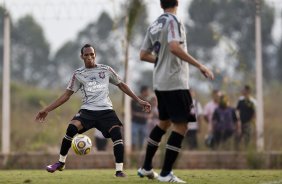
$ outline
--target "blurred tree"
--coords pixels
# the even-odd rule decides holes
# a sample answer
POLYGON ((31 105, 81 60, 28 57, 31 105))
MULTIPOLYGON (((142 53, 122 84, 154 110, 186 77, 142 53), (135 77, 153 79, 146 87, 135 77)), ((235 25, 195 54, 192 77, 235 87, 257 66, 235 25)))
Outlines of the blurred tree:
MULTIPOLYGON (((134 67, 134 74, 139 76, 136 81, 132 84, 133 88, 137 88, 139 89, 138 85, 146 84, 151 82, 152 78, 148 77, 142 77, 144 76, 139 74, 147 71, 144 67, 143 63, 140 63, 139 58, 139 52, 148 24, 147 20, 148 16, 147 8, 142 0, 134 0, 132 1, 125 1, 121 6, 122 9, 124 9, 118 17, 115 22, 115 28, 119 31, 116 31, 120 33, 119 38, 120 40, 122 37, 122 47, 118 48, 118 52, 122 54, 120 58, 123 63, 119 66, 122 66, 121 70, 124 75, 124 78, 126 78, 126 72, 125 72, 128 67, 128 62, 132 63, 130 69, 134 67)), ((128 78, 128 82, 130 85, 132 77, 131 76, 129 80, 128 78)), ((148 71, 151 72, 153 71, 148 71)))
MULTIPOLYGON (((141 73, 146 73, 151 74, 149 73, 153 71, 147 71, 143 69, 142 65, 139 61, 139 52, 146 30, 148 26, 147 20, 148 16, 147 9, 143 1, 141 0, 136 0, 132 1, 126 2, 127 11, 123 12, 126 14, 121 17, 125 17, 126 23, 125 21, 126 28, 126 32, 124 50, 124 59, 125 65, 124 69, 127 70, 128 66, 128 62, 133 62, 132 65, 138 65, 138 67, 135 67, 135 70, 141 73), (131 54, 134 59, 131 59, 131 54), (136 64, 136 60, 138 63, 136 64)), ((145 77, 141 74, 140 76, 134 84, 136 87, 134 88, 140 88, 136 86, 138 86, 148 84, 146 83, 151 83, 152 79, 152 77, 145 77)), ((127 77, 125 72, 125 74, 125 80, 127 77)), ((153 76, 151 75, 146 75, 149 76, 153 76)))
POLYGON ((147 10, 145 5, 143 1, 139 0, 134 0, 129 2, 126 14, 127 15, 123 15, 128 17, 128 21, 126 29, 127 29, 127 34, 126 38, 130 45, 131 44, 135 47, 140 47, 140 38, 142 42, 142 40, 148 25, 146 21, 147 19, 147 10))
MULTIPOLYGON (((124 50, 125 48, 124 57, 124 80, 127 84, 128 82, 128 71, 129 53, 130 43, 132 39, 133 35, 133 30, 137 22, 136 20, 138 19, 142 11, 142 7, 143 9, 145 7, 140 0, 134 0, 129 2, 126 14, 124 17, 125 17, 126 32, 125 39, 124 50)), ((123 100, 121 101, 124 101, 125 95, 124 93, 123 95, 123 100)))
MULTIPOLYGON (((192 21, 187 26, 189 44, 188 47, 190 52, 205 61, 211 61, 212 58, 221 57, 214 49, 219 46, 220 43, 225 45, 226 49, 226 55, 229 56, 230 60, 235 59, 236 63, 236 68, 244 72, 244 76, 250 79, 254 79, 253 75, 255 68, 255 35, 254 31, 255 5, 254 1, 236 0, 237 1, 227 0, 193 0, 188 10, 192 21)), ((271 78, 271 68, 273 61, 269 49, 273 43, 271 37, 271 31, 274 20, 273 8, 262 2, 262 33, 264 68, 264 77, 267 79, 271 78)), ((226 66, 230 66, 227 62, 226 66)))
POLYGON ((54 65, 55 63, 56 69, 57 74, 56 72, 55 78, 57 75, 58 77, 55 84, 59 86, 66 85, 67 79, 68 81, 71 76, 71 73, 69 72, 73 72, 76 68, 83 65, 83 63, 79 56, 80 56, 80 49, 81 47, 78 42, 68 41, 56 52, 54 57, 53 60, 54 65))
POLYGON ((48 86, 51 82, 48 78, 48 76, 52 76, 53 70, 52 64, 49 59, 49 55, 50 51, 49 45, 44 36, 43 30, 38 23, 34 20, 32 16, 28 15, 27 16, 20 18, 12 30, 12 36, 11 65, 12 79, 18 81, 23 82, 34 85, 41 86, 48 86))

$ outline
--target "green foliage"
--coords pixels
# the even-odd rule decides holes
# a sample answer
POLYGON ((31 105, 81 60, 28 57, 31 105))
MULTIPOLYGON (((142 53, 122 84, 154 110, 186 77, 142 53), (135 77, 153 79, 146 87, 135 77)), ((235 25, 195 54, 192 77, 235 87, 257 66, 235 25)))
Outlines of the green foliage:
POLYGON ((50 82, 47 76, 52 76, 52 73, 55 72, 49 59, 49 54, 50 50, 49 45, 45 38, 43 30, 40 25, 36 22, 32 16, 28 15, 27 16, 20 18, 14 26, 12 30, 12 52, 11 63, 12 79, 18 81, 27 83, 33 85, 42 86, 47 86, 50 82))
MULTIPOLYGON (((11 151, 19 153, 35 151, 40 152, 58 152, 59 147, 63 136, 64 136, 68 123, 80 108, 81 102, 79 95, 74 94, 70 100, 60 107, 49 113, 44 123, 39 123, 34 121, 37 112, 52 102, 62 94, 64 90, 47 90, 43 88, 38 88, 16 83, 12 83, 11 88, 11 151)), ((121 120, 123 119, 121 115, 123 110, 121 106, 121 91, 111 87, 110 95, 115 109, 121 120)), ((93 135, 93 131, 88 131, 87 133, 91 138, 93 135)), ((0 96, 2 91, 0 87, 0 96)), ((1 111, 0 116, 1 118, 1 111)))
POLYGON ((137 22, 136 20, 138 19, 142 12, 144 12, 145 8, 145 7, 142 1, 140 0, 134 0, 130 2, 127 14, 128 16, 127 32, 128 32, 127 36, 127 40, 129 40, 130 41, 132 37, 132 33, 133 29, 137 22))
MULTIPOLYGON (((21 84, 13 83, 11 87, 11 100, 12 104, 11 111, 11 139, 12 152, 27 152, 32 151, 49 152, 58 151, 61 141, 68 123, 73 116, 78 110, 81 103, 80 99, 75 95, 65 104, 49 114, 45 123, 41 124, 34 121, 35 116, 38 111, 56 99, 62 92, 62 90, 49 90, 27 86, 21 84)), ((264 100, 265 104, 264 111, 265 123, 264 127, 265 147, 266 151, 272 150, 281 151, 282 145, 280 139, 276 138, 281 136, 282 127, 281 122, 280 104, 275 102, 282 101, 281 85, 273 86, 271 90, 265 91, 264 100), (275 99, 270 97, 275 96, 275 99)), ((112 102, 117 113, 121 120, 123 119, 123 110, 121 98, 123 93, 115 87, 112 87, 110 93, 112 102)), ((200 150, 207 150, 204 144, 204 140, 207 130, 207 123, 201 123, 201 130, 198 135, 200 150)), ((261 167, 255 162, 261 158, 259 157, 252 157, 252 154, 249 154, 249 165, 254 168, 261 167)), ((233 97, 233 104, 234 106, 237 98, 235 94, 228 94, 233 97)), ((252 147, 255 147, 255 136, 252 136, 252 147)), ((199 98, 204 99, 208 97, 206 95, 199 98)), ((91 138, 91 131, 89 131, 91 138)))
POLYGON ((74 97, 62 107, 50 113, 47 118, 45 123, 38 123, 34 121, 37 112, 48 104, 55 100, 62 92, 54 91, 43 89, 27 86, 17 83, 13 83, 11 87, 11 148, 12 152, 24 152, 35 151, 46 152, 51 150, 55 147, 57 150, 57 146, 61 143, 61 139, 64 134, 67 124, 74 114, 76 113, 80 106, 80 99, 74 97))
POLYGON ((22 87, 24 86, 17 84, 19 83, 12 83, 11 88, 11 93, 12 91, 11 98, 13 99, 12 102, 13 102, 12 106, 14 105, 21 108, 27 107, 33 109, 40 108, 45 105, 46 105, 46 102, 49 102, 54 99, 58 97, 58 93, 56 92, 48 91, 45 89, 40 89, 33 87, 30 86, 26 87, 22 87), (24 101, 21 100, 25 99, 24 100, 24 101))
POLYGON ((262 169, 265 165, 265 158, 263 154, 261 153, 259 153, 254 150, 249 150, 247 153, 247 163, 250 169, 262 169))
MULTIPOLYGON (((237 1, 225 0, 193 0, 189 8, 189 12, 192 23, 187 25, 189 46, 189 50, 199 58, 205 61, 217 61, 213 52, 215 48, 219 46, 219 43, 224 43, 227 47, 225 55, 229 56, 228 60, 235 60, 236 62, 237 71, 240 70, 242 75, 243 75, 248 79, 253 78, 252 73, 254 73, 255 65, 255 5, 254 1, 236 0, 237 1)), ((261 15, 262 19, 262 27, 263 57, 266 62, 263 62, 264 76, 267 80, 274 76, 271 71, 277 69, 273 67, 273 60, 271 51, 266 48, 273 47, 273 41, 271 38, 271 32, 274 21, 274 13, 273 8, 270 7, 262 1, 262 7, 261 15)), ((214 67, 219 64, 214 63, 214 67)))
POLYGON ((98 24, 99 22, 99 26, 97 26, 97 34, 98 34, 100 38, 98 39, 104 40, 102 39, 107 39, 110 35, 110 30, 114 29, 113 28, 114 21, 111 18, 106 12, 103 12, 100 16, 97 22, 98 24), (105 30, 109 30, 109 31, 105 31, 105 30))
POLYGON ((77 43, 73 41, 68 41, 57 51, 53 59, 54 65, 55 63, 57 73, 53 77, 57 84, 55 85, 59 86, 63 86, 70 78, 75 69, 83 65, 83 60, 81 60, 80 55, 80 50, 82 46, 77 43))
POLYGON ((264 120, 265 146, 266 150, 276 150, 281 151, 282 149, 282 145, 280 145, 281 140, 277 138, 282 136, 281 135, 282 130, 281 121, 281 106, 280 102, 282 101, 282 89, 281 82, 277 82, 277 84, 273 84, 272 83, 271 88, 265 90, 264 93, 264 120))

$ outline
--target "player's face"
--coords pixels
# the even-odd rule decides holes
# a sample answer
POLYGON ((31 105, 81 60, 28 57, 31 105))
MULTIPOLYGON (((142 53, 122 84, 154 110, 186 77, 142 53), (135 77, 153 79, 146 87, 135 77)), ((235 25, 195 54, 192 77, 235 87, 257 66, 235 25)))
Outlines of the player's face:
POLYGON ((251 94, 250 93, 248 90, 244 89, 242 93, 245 97, 247 97, 251 94))
POLYGON ((94 49, 91 47, 87 47, 83 49, 83 55, 81 55, 81 57, 84 61, 85 65, 86 68, 90 68, 95 67, 95 59, 96 55, 94 49))

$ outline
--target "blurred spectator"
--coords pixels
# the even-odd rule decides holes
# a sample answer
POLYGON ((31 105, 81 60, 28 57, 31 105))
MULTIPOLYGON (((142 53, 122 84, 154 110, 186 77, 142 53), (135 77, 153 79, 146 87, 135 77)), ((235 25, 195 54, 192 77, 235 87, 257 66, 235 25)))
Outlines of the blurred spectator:
POLYGON ((151 111, 148 121, 147 126, 146 137, 150 135, 149 134, 154 127, 158 124, 159 120, 158 106, 157 108, 158 104, 157 99, 155 95, 153 95, 150 99, 150 101, 149 101, 151 105, 151 111))
POLYGON ((188 130, 186 134, 186 139, 188 147, 188 149, 193 150, 198 148, 198 144, 197 135, 200 130, 201 123, 203 122, 203 110, 201 105, 196 96, 196 92, 194 90, 190 89, 190 92, 193 99, 194 111, 194 112, 196 116, 197 121, 193 122, 189 122, 187 126, 188 126, 188 130))
POLYGON ((94 134, 95 141, 96 147, 98 151, 106 151, 106 149, 108 141, 99 130, 95 129, 94 134))
POLYGON ((208 132, 206 136, 205 141, 206 145, 210 147, 212 146, 213 138, 212 131, 213 133, 212 126, 212 117, 215 110, 218 106, 219 98, 221 94, 222 93, 218 90, 213 90, 211 94, 212 100, 207 103, 204 108, 204 118, 208 124, 208 132))
POLYGON ((244 143, 246 147, 249 144, 251 135, 252 135, 252 125, 254 125, 255 115, 255 100, 252 96, 251 98, 251 87, 247 85, 245 85, 242 91, 242 96, 239 97, 239 100, 238 100, 236 109, 238 110, 240 118, 241 124, 241 130, 242 134, 238 137, 237 142, 238 145, 241 141, 241 139, 244 139, 244 143))
POLYGON ((222 143, 226 142, 235 132, 239 135, 240 135, 241 131, 241 127, 240 122, 236 114, 236 112, 235 108, 230 107, 229 104, 229 100, 227 96, 228 95, 221 95, 219 101, 219 105, 215 110, 212 118, 213 124, 213 128, 214 146, 217 147, 222 143))
MULTIPOLYGON (((147 113, 143 111, 143 107, 138 103, 134 101, 131 101, 132 122, 132 147, 133 151, 142 149, 144 141, 146 134, 146 125, 148 121, 150 114, 147 113)), ((146 86, 141 86, 140 90, 140 94, 139 98, 146 101, 150 94, 150 91, 148 87, 146 86)))

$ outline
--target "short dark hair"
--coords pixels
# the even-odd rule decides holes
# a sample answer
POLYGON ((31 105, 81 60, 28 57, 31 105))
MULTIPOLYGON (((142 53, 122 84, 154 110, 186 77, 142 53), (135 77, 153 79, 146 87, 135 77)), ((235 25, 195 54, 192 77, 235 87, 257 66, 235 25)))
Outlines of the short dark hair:
POLYGON ((172 8, 176 6, 178 6, 178 0, 160 0, 161 4, 161 6, 163 9, 172 8))
POLYGON ((251 92, 251 87, 249 85, 245 85, 244 88, 245 91, 251 92))
POLYGON ((96 51, 94 47, 90 44, 85 44, 81 49, 81 55, 83 55, 84 49, 85 48, 93 47, 91 48, 93 48, 95 53, 96 53, 96 51))
POLYGON ((223 108, 226 108, 228 105, 229 101, 229 97, 225 94, 224 94, 220 96, 219 102, 219 106, 223 108))

